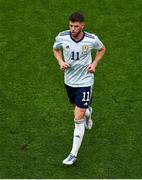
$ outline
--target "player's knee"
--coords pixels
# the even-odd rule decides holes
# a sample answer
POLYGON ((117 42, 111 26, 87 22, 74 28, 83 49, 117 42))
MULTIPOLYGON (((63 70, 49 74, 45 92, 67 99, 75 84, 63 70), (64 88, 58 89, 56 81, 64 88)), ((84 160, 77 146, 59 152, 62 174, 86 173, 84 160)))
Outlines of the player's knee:
POLYGON ((85 115, 86 109, 80 108, 76 106, 74 113, 74 119, 78 120, 83 119, 84 119, 85 115))
POLYGON ((77 120, 84 119, 84 113, 80 112, 82 113, 77 112, 79 113, 75 113, 74 118, 75 119, 77 120))
POLYGON ((85 111, 87 110, 76 107, 74 113, 74 119, 78 120, 83 119, 84 119, 85 115, 85 111))

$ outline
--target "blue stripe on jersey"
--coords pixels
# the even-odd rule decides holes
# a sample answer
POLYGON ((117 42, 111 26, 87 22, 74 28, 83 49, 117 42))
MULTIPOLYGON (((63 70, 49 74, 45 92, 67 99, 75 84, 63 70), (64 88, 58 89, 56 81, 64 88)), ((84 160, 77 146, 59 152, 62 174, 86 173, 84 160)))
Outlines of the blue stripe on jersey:
POLYGON ((69 31, 64 31, 60 33, 60 37, 61 36, 69 35, 69 31))
POLYGON ((90 34, 85 32, 85 37, 91 38, 94 39, 96 38, 94 36, 90 34))

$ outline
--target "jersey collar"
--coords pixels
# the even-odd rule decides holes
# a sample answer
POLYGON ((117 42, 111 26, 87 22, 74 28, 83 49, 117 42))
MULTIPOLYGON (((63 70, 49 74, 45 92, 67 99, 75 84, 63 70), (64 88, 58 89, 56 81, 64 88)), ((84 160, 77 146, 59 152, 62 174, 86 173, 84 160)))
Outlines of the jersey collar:
POLYGON ((81 39, 80 40, 76 40, 72 38, 71 33, 72 32, 68 32, 70 33, 70 37, 73 41, 77 43, 83 40, 85 36, 85 32, 83 30, 83 35, 81 39))

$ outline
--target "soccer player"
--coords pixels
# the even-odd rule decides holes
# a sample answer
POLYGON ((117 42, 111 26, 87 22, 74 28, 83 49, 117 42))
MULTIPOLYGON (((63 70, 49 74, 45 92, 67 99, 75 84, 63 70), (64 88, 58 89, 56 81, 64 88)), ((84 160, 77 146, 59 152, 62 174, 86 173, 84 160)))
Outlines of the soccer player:
POLYGON ((94 74, 96 70, 96 67, 98 63, 102 58, 105 52, 105 47, 96 35, 83 31, 84 27, 84 16, 77 11, 69 16, 69 30, 64 31, 59 33, 57 37, 53 46, 53 52, 55 57, 59 63, 60 69, 64 71, 64 80, 65 86, 68 96, 70 102, 73 106, 74 114, 74 120, 75 126, 74 130, 72 150, 71 151, 67 158, 63 160, 63 164, 68 165, 72 165, 76 161, 78 152, 82 142, 83 137, 85 132, 85 128, 87 129, 91 129, 93 124, 91 117, 92 110, 91 103, 92 88, 94 81, 94 74), (96 54, 95 59, 92 61, 91 51, 95 49, 97 51, 96 54), (62 54, 62 49, 63 51, 63 57, 62 54))

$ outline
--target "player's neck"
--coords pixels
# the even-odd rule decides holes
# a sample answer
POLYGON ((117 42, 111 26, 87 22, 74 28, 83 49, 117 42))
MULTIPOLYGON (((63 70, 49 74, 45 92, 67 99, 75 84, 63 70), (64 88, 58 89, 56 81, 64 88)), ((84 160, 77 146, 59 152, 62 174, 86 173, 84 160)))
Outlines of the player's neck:
POLYGON ((78 41, 82 39, 84 35, 84 32, 82 30, 78 35, 74 37, 74 36, 71 35, 72 38, 76 41, 78 41))

